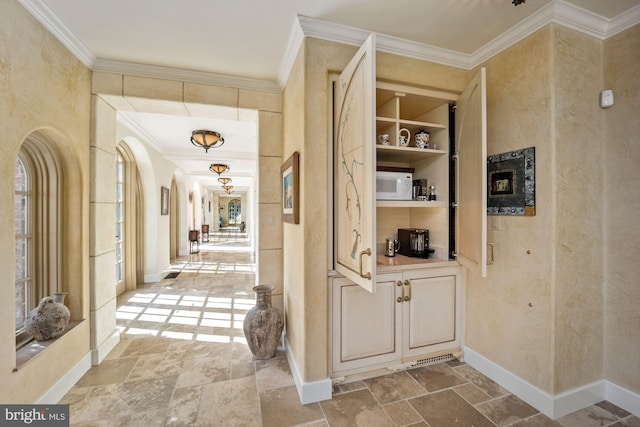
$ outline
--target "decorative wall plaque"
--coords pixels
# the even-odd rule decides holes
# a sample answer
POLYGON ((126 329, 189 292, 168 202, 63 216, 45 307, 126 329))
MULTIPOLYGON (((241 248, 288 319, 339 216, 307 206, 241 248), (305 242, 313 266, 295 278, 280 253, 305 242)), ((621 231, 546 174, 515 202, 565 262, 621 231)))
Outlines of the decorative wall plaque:
POLYGON ((487 215, 510 215, 535 216, 535 147, 528 148, 490 156, 487 159, 487 215))

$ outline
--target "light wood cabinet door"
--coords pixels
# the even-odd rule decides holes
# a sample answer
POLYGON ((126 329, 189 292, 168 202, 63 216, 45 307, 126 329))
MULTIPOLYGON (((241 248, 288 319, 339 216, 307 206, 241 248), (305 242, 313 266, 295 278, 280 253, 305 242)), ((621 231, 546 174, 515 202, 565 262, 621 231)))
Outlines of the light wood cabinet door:
POLYGON ((456 311, 456 285, 454 276, 439 277, 416 279, 411 280, 404 286, 410 288, 410 303, 404 307, 406 313, 404 317, 404 339, 407 355, 414 351, 424 352, 423 348, 437 344, 455 341, 456 311))
POLYGON ((345 371, 373 365, 401 360, 401 338, 398 332, 399 326, 402 322, 401 309, 401 304, 397 302, 396 289, 401 275, 397 275, 380 275, 376 288, 376 293, 372 294, 345 278, 333 279, 332 292, 333 303, 332 328, 332 354, 333 371, 345 371))
POLYGON ((375 265, 376 254, 375 241, 375 102, 375 35, 372 34, 340 75, 334 86, 334 105, 335 189, 335 236, 336 270, 371 293, 375 291, 375 265))
POLYGON ((464 291, 463 293, 461 267, 443 267, 445 268, 407 271, 403 275, 403 283, 404 293, 410 300, 403 305, 403 358, 407 360, 430 354, 441 352, 459 352, 462 344, 464 291))
POLYGON ((482 68, 469 84, 457 102, 456 119, 456 153, 457 157, 456 170, 457 203, 456 228, 457 258, 459 262, 477 274, 486 277, 486 267, 487 255, 486 251, 487 235, 486 223, 487 201, 487 172, 486 163, 487 155, 486 144, 487 140, 486 131, 486 70, 482 68))

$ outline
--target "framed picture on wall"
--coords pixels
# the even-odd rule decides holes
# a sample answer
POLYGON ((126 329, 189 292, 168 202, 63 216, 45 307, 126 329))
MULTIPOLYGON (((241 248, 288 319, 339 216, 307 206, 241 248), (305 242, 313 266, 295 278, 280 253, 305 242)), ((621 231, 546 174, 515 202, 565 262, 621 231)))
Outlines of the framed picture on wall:
POLYGON ((169 188, 162 186, 161 189, 161 215, 168 215, 169 211, 169 188))
POLYGON ((282 209, 282 215, 283 221, 295 224, 299 224, 299 154, 296 150, 281 167, 282 209))
POLYGON ((487 157, 487 214, 492 215, 535 216, 535 147, 532 147, 494 155, 487 157))

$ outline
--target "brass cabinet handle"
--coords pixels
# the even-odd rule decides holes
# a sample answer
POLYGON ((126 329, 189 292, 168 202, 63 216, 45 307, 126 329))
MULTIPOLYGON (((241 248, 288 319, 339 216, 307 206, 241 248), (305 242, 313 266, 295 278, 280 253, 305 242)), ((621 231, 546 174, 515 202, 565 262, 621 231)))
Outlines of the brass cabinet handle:
POLYGON ((494 244, 492 243, 487 242, 486 244, 490 247, 490 252, 491 256, 490 260, 487 260, 486 264, 488 265, 492 265, 494 262, 494 244))
POLYGON ((402 287, 402 283, 401 281, 397 281, 397 286, 402 288, 402 296, 396 298, 398 303, 402 303, 404 300, 404 288, 402 287))
POLYGON ((366 279, 370 281, 372 277, 370 272, 363 275, 362 268, 363 263, 362 259, 364 255, 366 255, 371 256, 372 252, 370 248, 367 248, 367 249, 360 252, 359 257, 360 264, 359 269, 359 273, 361 277, 366 279))
MULTIPOLYGON (((409 292, 408 296, 405 296, 404 298, 405 303, 406 302, 410 301, 412 297, 411 294, 412 294, 411 285, 410 281, 408 279, 404 281, 404 285, 409 287, 408 288, 409 292)), ((403 288, 403 294, 404 292, 404 286, 403 288)))

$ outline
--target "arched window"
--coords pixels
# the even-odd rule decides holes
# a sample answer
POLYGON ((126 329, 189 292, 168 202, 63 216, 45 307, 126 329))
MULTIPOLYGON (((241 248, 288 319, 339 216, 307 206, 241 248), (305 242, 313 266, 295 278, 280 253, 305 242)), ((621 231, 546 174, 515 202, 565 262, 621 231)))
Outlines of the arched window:
POLYGON ((124 269, 125 265, 125 253, 124 249, 125 237, 124 229, 125 225, 124 210, 124 178, 124 161, 122 156, 118 151, 116 158, 116 243, 116 286, 121 285, 125 280, 125 273, 124 269))
POLYGON ((33 300, 32 279, 33 275, 32 268, 32 256, 31 252, 32 246, 32 187, 30 175, 23 159, 19 155, 16 161, 15 170, 15 202, 14 207, 15 229, 15 317, 17 342, 25 342, 24 324, 28 313, 34 304, 33 300))
POLYGON ((134 155, 126 143, 122 142, 116 147, 116 233, 115 243, 116 257, 115 263, 116 275, 116 292, 119 296, 123 291, 136 289, 136 283, 144 281, 144 249, 143 245, 144 239, 144 196, 134 155))
POLYGON ((60 286, 62 270, 61 265, 61 249, 60 236, 62 227, 61 202, 62 194, 60 169, 55 156, 46 140, 37 133, 25 140, 16 159, 14 216, 15 230, 15 292, 16 346, 20 347, 32 339, 24 330, 24 322, 28 314, 42 298, 62 290, 60 286))
POLYGON ((241 201, 238 199, 234 199, 229 202, 229 214, 228 212, 229 220, 229 224, 240 224, 242 219, 241 218, 241 201))

